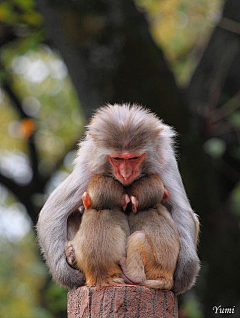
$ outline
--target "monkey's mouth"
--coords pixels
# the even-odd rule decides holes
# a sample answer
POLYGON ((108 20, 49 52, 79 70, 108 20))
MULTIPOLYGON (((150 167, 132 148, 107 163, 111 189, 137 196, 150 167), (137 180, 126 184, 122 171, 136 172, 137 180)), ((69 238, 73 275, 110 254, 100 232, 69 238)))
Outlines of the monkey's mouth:
POLYGON ((134 173, 129 176, 125 177, 120 174, 121 173, 116 173, 115 177, 116 177, 117 180, 125 186, 128 186, 129 185, 137 178, 138 174, 139 173, 134 173))

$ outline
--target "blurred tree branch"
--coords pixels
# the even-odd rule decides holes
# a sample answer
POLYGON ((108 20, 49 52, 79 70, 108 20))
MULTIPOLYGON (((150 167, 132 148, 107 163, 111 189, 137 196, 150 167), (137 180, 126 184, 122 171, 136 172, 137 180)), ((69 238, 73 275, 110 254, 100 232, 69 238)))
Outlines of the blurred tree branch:
POLYGON ((113 103, 117 102, 121 103, 130 101, 145 105, 155 111, 170 124, 175 126, 179 132, 187 131, 188 121, 188 113, 177 88, 172 74, 169 69, 161 51, 153 41, 148 31, 149 27, 144 13, 136 9, 133 1, 126 0, 113 2, 109 0, 105 1, 93 0, 86 2, 79 1, 71 2, 65 0, 57 3, 53 1, 37 0, 38 7, 42 13, 53 43, 60 51, 68 67, 72 79, 75 86, 87 119, 91 115, 93 110, 107 102, 113 103), (182 124, 178 123, 181 117, 182 124))
MULTIPOLYGON (((28 146, 29 152, 29 157, 32 170, 33 176, 29 184, 25 185, 19 185, 11 179, 1 174, 0 175, 0 182, 11 191, 26 208, 31 219, 34 225, 36 224, 37 218, 39 211, 39 207, 35 206, 31 199, 35 193, 44 193, 45 186, 49 181, 55 172, 57 172, 63 164, 66 153, 76 148, 76 141, 69 147, 67 152, 58 160, 52 169, 47 176, 43 176, 39 171, 39 166, 40 160, 36 145, 35 136, 34 130, 31 135, 27 138, 25 138, 28 146)), ((10 98, 11 104, 18 112, 19 116, 22 120, 27 119, 36 120, 31 117, 27 115, 22 106, 21 102, 13 90, 10 85, 10 80, 6 80, 10 76, 6 76, 1 86, 1 88, 5 91, 6 95, 10 98)), ((2 65, 2 71, 7 72, 2 65)))

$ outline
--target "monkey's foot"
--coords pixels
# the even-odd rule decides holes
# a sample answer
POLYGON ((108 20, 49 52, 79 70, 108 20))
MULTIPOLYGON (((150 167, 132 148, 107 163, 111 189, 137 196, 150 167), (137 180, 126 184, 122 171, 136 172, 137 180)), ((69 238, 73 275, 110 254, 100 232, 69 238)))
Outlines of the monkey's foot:
POLYGON ((122 278, 113 278, 112 281, 113 284, 125 284, 125 280, 122 278))
POLYGON ((138 284, 143 282, 143 279, 141 277, 137 277, 136 275, 136 277, 129 275, 127 268, 126 261, 126 257, 123 257, 119 262, 119 264, 122 270, 122 274, 121 275, 123 279, 126 282, 124 283, 133 284, 138 284))
POLYGON ((171 279, 167 279, 163 277, 161 277, 155 280, 145 280, 143 283, 143 285, 151 288, 165 290, 171 290, 173 285, 173 280, 171 279))
POLYGON ((75 255, 75 251, 72 244, 70 242, 66 242, 65 245, 65 249, 66 259, 69 265, 70 266, 74 269, 78 269, 77 267, 77 263, 75 255))
POLYGON ((130 198, 132 205, 132 210, 135 214, 137 211, 138 205, 138 201, 135 196, 131 196, 130 198))
POLYGON ((125 193, 122 197, 122 207, 124 211, 126 210, 127 206, 130 201, 130 199, 128 195, 126 194, 125 193))

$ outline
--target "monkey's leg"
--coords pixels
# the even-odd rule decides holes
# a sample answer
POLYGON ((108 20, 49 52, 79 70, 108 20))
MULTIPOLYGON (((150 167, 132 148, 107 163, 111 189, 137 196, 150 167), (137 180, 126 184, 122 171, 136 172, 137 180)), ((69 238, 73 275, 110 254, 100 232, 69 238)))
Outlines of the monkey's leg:
POLYGON ((77 262, 75 254, 75 251, 73 246, 70 241, 69 241, 65 243, 65 249, 66 259, 69 265, 74 269, 78 269, 77 266, 77 262))
POLYGON ((122 268, 124 274, 130 282, 132 282, 138 284, 144 282, 146 279, 144 262, 146 257, 147 251, 150 247, 146 237, 145 233, 140 231, 136 231, 128 238, 127 247, 127 258, 121 260, 120 264, 122 268))
POLYGON ((171 290, 173 285, 173 279, 171 278, 161 277, 155 280, 147 280, 143 282, 143 285, 152 288, 158 289, 171 290))
POLYGON ((113 278, 112 281, 113 284, 125 284, 125 282, 123 278, 113 278))
POLYGON ((120 263, 124 274, 131 283, 140 284, 153 288, 160 289, 165 289, 170 290, 173 285, 173 274, 172 270, 163 269, 161 265, 155 258, 155 253, 153 244, 151 240, 144 232, 140 231, 136 231, 129 237, 127 245, 127 258, 122 260, 120 263))

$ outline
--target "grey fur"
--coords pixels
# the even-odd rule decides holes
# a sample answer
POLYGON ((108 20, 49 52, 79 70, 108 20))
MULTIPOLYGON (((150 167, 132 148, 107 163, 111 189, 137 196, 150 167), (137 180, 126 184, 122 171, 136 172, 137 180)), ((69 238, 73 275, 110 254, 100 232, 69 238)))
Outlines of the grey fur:
MULTIPOLYGON (((175 134, 171 127, 165 124, 150 112, 138 106, 120 105, 109 105, 100 109, 90 123, 84 140, 80 143, 80 147, 73 171, 65 181, 51 194, 40 213, 37 227, 39 243, 54 280, 63 286, 72 289, 84 284, 84 277, 80 272, 71 268, 66 261, 64 247, 67 240, 67 220, 70 214, 76 210, 82 204, 81 197, 86 188, 91 177, 97 173, 109 172, 106 163, 106 155, 110 155, 115 152, 101 137, 101 130, 107 121, 111 122, 111 129, 108 133, 112 132, 116 125, 116 131, 121 131, 120 127, 124 127, 124 122, 132 116, 131 136, 126 138, 135 144, 131 137, 135 130, 138 136, 142 124, 149 127, 149 134, 145 132, 146 144, 144 148, 146 152, 145 173, 158 173, 166 187, 170 192, 169 203, 173 219, 176 224, 179 233, 181 244, 180 254, 174 280, 174 292, 179 293, 184 292, 194 284, 200 265, 196 250, 196 239, 198 235, 198 217, 192 210, 184 188, 175 157, 173 146, 173 138, 175 134)), ((122 135, 114 137, 120 148, 122 135)), ((126 135, 126 126, 124 134, 126 135)))

